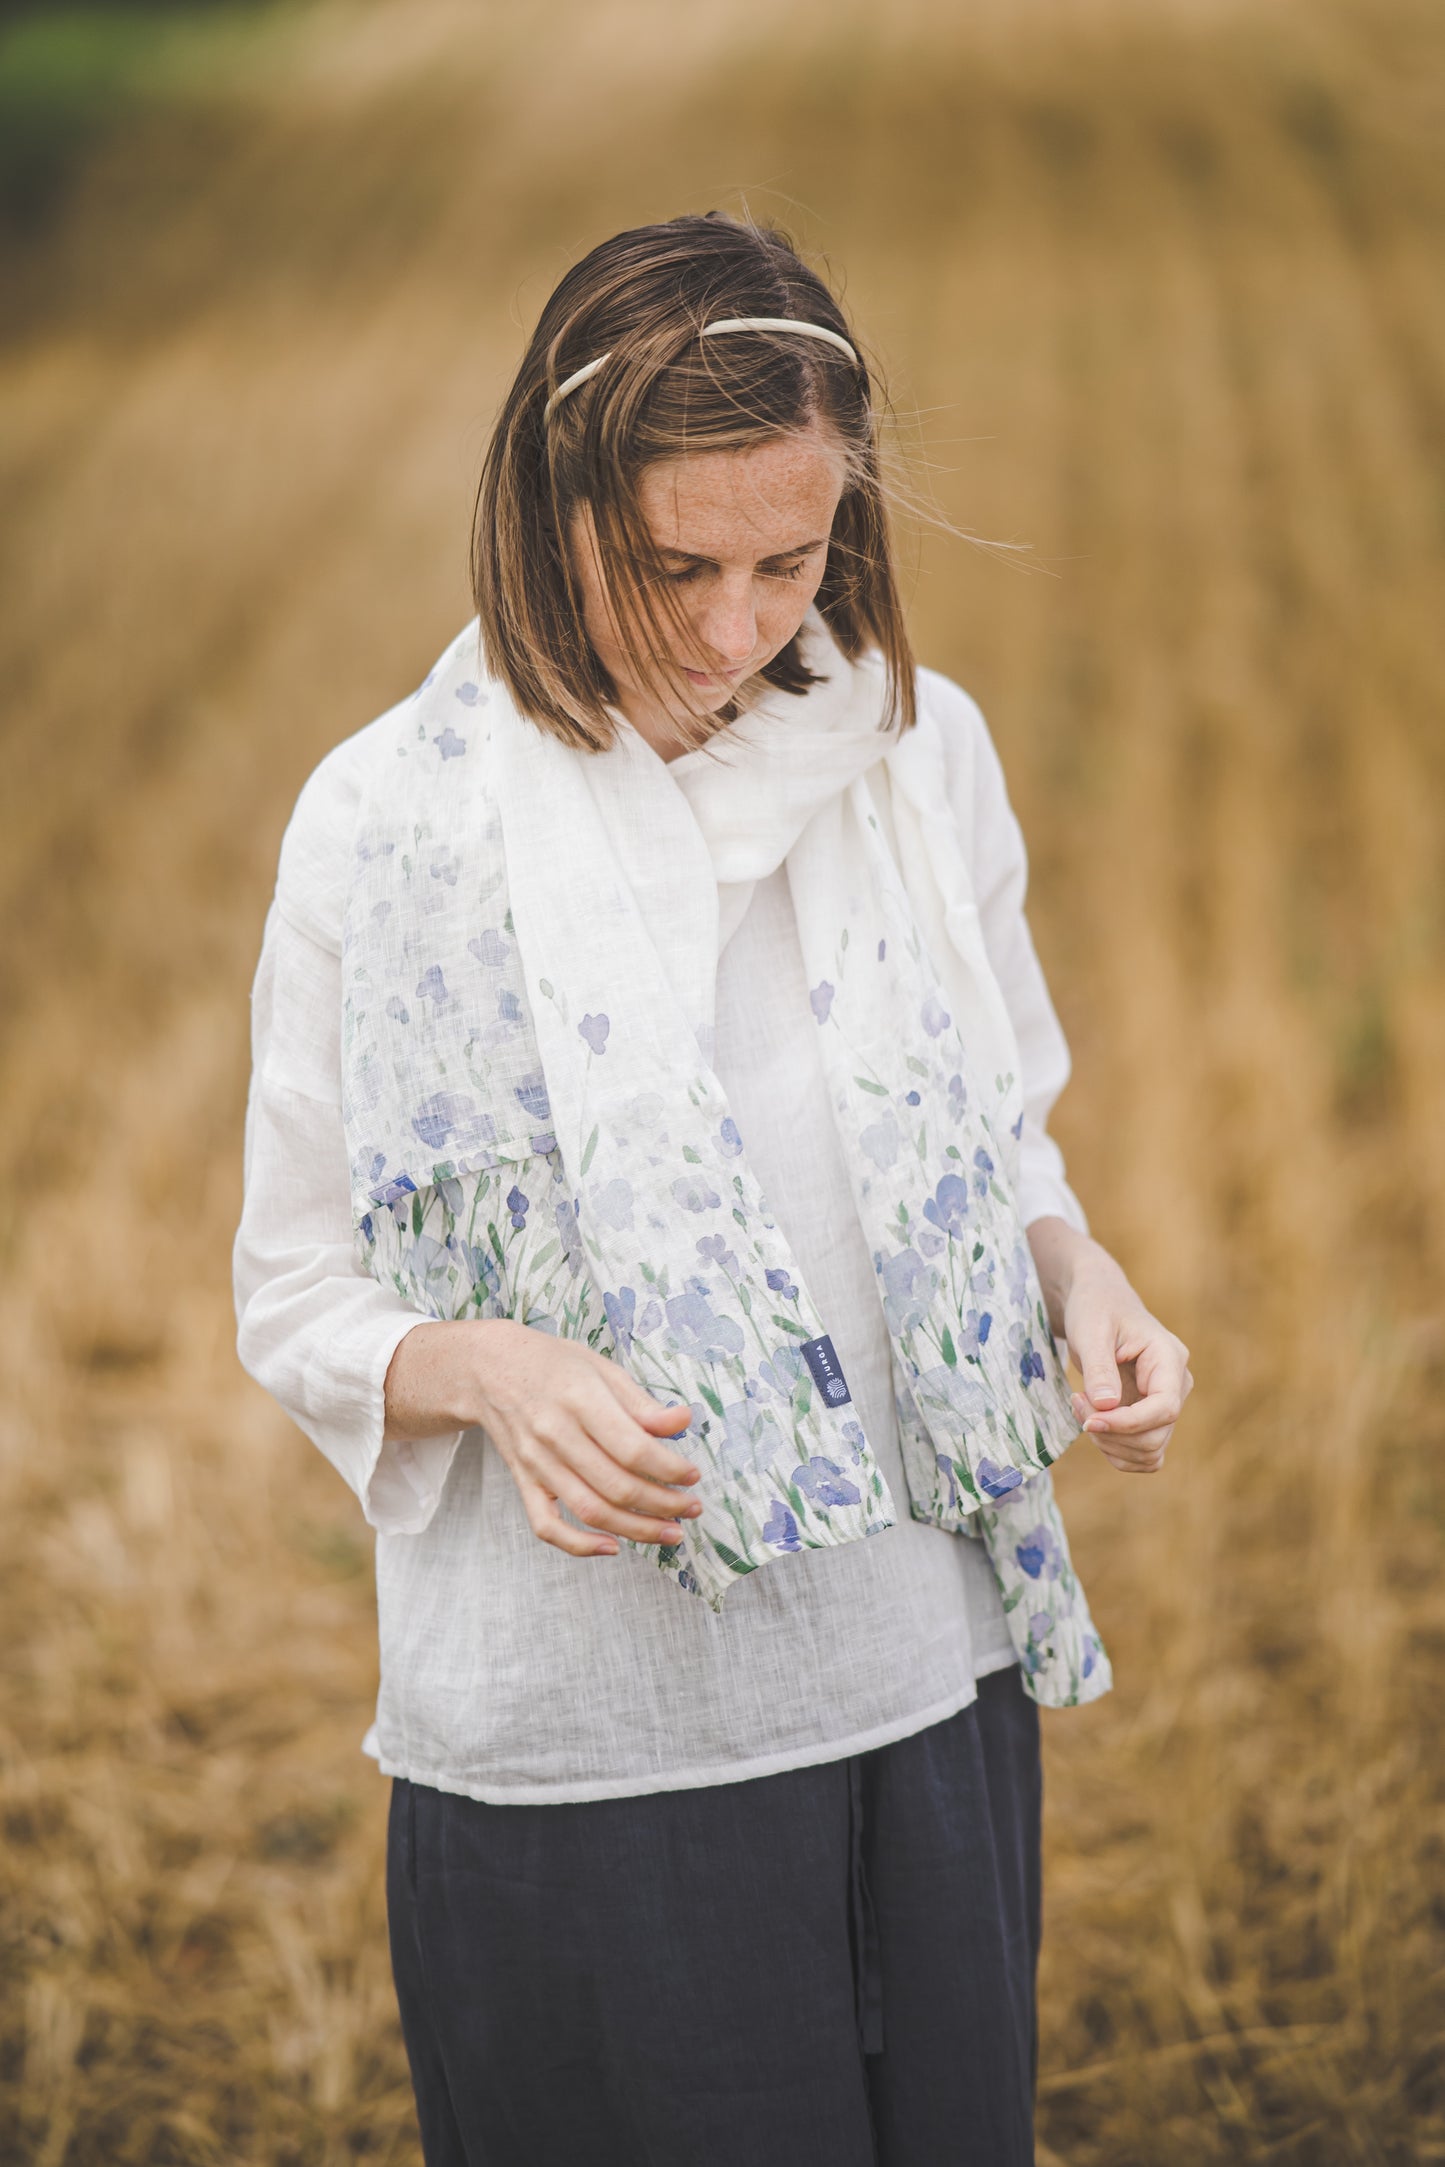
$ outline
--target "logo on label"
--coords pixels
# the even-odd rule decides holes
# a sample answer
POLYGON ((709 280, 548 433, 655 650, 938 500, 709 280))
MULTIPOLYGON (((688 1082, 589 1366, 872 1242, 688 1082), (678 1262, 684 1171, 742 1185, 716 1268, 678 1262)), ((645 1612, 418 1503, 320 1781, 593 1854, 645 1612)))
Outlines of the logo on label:
POLYGON ((802 1343, 799 1350, 809 1369, 815 1383, 829 1405, 838 1406, 850 1402, 851 1396, 830 1337, 824 1336, 802 1343))

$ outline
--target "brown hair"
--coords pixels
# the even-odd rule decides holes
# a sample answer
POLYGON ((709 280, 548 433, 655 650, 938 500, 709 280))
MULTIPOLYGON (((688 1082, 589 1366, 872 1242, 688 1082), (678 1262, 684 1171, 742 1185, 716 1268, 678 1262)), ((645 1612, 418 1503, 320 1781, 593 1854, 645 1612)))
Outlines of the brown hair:
MULTIPOLYGON (((847 657, 877 648, 886 669, 885 726, 911 727, 915 713, 914 666, 897 587, 880 466, 877 420, 868 368, 824 341, 774 331, 699 338, 706 322, 763 315, 812 322, 858 344, 835 298, 783 233, 712 211, 624 231, 595 248, 565 275, 548 300, 497 420, 483 466, 473 524, 472 575, 486 658, 523 713, 568 743, 597 751, 611 743, 616 691, 584 628, 582 598, 566 544, 573 512, 589 506, 611 609, 632 652, 667 652, 665 624, 685 630, 637 496, 639 476, 650 462, 691 452, 742 449, 825 422, 843 446, 848 468, 816 605, 847 657), (607 366, 543 415, 548 398, 570 374, 606 352, 607 366)), ((762 669, 761 680, 791 694, 816 683, 793 640, 762 669)), ((699 743, 742 711, 749 687, 685 736, 699 743)))

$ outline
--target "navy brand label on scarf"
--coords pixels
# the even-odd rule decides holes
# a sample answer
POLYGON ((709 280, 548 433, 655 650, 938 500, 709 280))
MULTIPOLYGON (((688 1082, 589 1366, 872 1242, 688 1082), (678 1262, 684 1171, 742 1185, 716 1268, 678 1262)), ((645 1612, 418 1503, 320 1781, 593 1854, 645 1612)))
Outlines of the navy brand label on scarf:
POLYGON ((799 1351, 806 1362, 812 1376, 825 1401, 832 1406, 840 1406, 850 1401, 851 1397, 830 1337, 824 1336, 801 1344, 799 1351))

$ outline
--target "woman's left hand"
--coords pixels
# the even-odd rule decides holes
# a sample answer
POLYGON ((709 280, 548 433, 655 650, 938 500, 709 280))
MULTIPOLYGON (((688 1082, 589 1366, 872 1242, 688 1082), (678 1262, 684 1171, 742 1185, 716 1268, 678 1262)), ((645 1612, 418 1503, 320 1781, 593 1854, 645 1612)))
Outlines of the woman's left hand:
POLYGON ((1089 1240, 1076 1256, 1063 1309, 1064 1336, 1084 1381, 1084 1391, 1071 1394, 1076 1417, 1113 1466, 1125 1473, 1154 1473, 1162 1467, 1166 1448, 1193 1383, 1186 1344, 1145 1307, 1114 1258, 1098 1244, 1089 1240))
POLYGON ((1059 1216, 1044 1216, 1030 1223, 1028 1232, 1052 1329, 1065 1338, 1085 1387, 1072 1395, 1075 1416, 1111 1463, 1122 1472, 1157 1472, 1194 1379, 1188 1365, 1188 1347, 1145 1307, 1116 1260, 1103 1246, 1059 1216))

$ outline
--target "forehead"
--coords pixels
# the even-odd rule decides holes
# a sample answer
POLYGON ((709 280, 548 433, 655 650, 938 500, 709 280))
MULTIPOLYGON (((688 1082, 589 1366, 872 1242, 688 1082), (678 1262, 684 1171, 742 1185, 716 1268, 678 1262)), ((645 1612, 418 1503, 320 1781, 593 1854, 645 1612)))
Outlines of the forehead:
POLYGON ((831 436, 817 428, 736 451, 707 451, 650 463, 639 478, 638 502, 656 543, 662 548, 712 557, 743 552, 756 556, 782 553, 827 535, 846 478, 843 452, 831 436))

